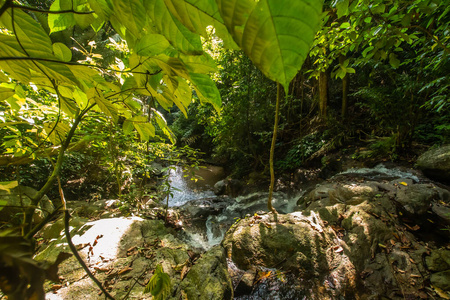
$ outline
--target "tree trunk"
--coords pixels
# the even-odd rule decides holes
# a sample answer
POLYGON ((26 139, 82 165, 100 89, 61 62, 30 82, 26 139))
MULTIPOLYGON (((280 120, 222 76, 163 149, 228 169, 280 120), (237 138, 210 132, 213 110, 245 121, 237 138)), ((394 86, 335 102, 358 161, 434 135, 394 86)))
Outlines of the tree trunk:
POLYGON ((328 71, 324 71, 326 72, 321 72, 319 76, 319 107, 320 113, 319 111, 320 117, 324 120, 326 120, 327 112, 328 91, 328 71))
MULTIPOLYGON (((342 90, 342 105, 341 114, 342 120, 345 120, 347 116, 348 106, 348 101, 349 81, 349 75, 348 72, 342 80, 343 87, 342 90)), ((340 55, 339 61, 341 64, 345 61, 346 57, 342 55, 341 57, 340 55)))

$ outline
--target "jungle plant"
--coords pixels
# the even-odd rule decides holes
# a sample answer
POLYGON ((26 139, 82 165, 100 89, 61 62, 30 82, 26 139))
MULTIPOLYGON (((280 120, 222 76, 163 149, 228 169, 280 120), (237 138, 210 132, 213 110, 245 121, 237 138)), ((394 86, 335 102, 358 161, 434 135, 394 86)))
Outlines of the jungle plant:
MULTIPOLYGON (((11 0, 1 0, 0 5, 0 99, 2 103, 1 127, 17 135, 15 143, 3 144, 7 162, 12 163, 44 157, 56 156, 51 175, 32 200, 32 206, 26 208, 23 223, 17 240, 4 237, 1 242, 8 250, 23 246, 20 241, 30 241, 43 224, 33 225, 32 218, 40 199, 58 182, 62 205, 65 209, 65 203, 59 178, 66 152, 84 139, 76 133, 87 117, 93 113, 101 113, 112 123, 121 125, 126 134, 136 130, 143 141, 148 140, 156 134, 155 124, 168 136, 167 124, 155 108, 169 109, 175 104, 185 115, 194 90, 200 101, 212 103, 217 110, 220 106, 220 94, 208 74, 215 71, 215 66, 208 54, 203 51, 200 35, 209 38, 206 26, 213 25, 217 34, 229 48, 240 47, 266 76, 280 83, 277 104, 281 99, 281 85, 286 89, 300 67, 312 41, 319 20, 321 4, 317 1, 297 1, 294 6, 290 1, 263 0, 258 2, 250 0, 185 1, 181 0, 133 0, 125 2, 116 0, 88 0, 54 1, 48 9, 24 5, 11 0), (70 49, 63 39, 57 40, 58 32, 69 33, 74 27, 98 33, 105 23, 111 24, 113 30, 118 34, 117 39, 110 39, 111 44, 127 53, 106 67, 102 62, 103 56, 90 42, 70 49), (32 99, 27 95, 27 85, 49 96, 45 99, 32 99), (29 113, 32 118, 20 118, 32 106, 37 108, 29 113), (298 36, 292 36, 291 22, 295 22, 298 36), (28 139, 23 134, 29 132, 34 137, 28 139), (144 103, 138 100, 143 97, 151 100, 144 103), (37 118, 37 111, 41 111, 42 116, 37 118)), ((42 284, 45 272, 35 273, 32 268, 25 268, 24 260, 7 260, 3 250, 1 266, 21 271, 17 281, 7 277, 1 287, 10 299, 43 299, 42 284)), ((27 243, 27 256, 33 252, 32 243, 27 243)), ((274 183, 273 158, 271 154, 272 177, 271 192, 274 183)), ((272 147, 272 155, 276 136, 276 120, 272 147)), ((65 223, 68 224, 69 212, 65 210, 65 223)), ((269 209, 273 210, 269 196, 269 209)))

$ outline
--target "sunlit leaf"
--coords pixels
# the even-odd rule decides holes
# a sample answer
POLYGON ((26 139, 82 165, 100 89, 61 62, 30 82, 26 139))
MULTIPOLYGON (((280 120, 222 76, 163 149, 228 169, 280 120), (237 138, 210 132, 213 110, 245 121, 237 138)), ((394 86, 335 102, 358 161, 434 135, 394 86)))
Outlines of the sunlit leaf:
POLYGON ((301 67, 309 51, 314 39, 315 34, 319 27, 321 17, 322 1, 306 0, 291 1, 287 0, 262 0, 258 2, 251 0, 217 0, 219 10, 228 29, 237 43, 244 51, 258 68, 269 78, 280 83, 287 89, 289 83, 301 67))
MULTIPOLYGON (((112 0, 113 6, 114 17, 120 21, 120 24, 126 28, 127 32, 131 33, 137 40, 142 34, 142 28, 144 28, 146 20, 145 9, 141 0, 112 0)), ((117 27, 116 30, 121 31, 117 27)), ((122 37, 125 38, 125 36, 122 37)))
POLYGON ((5 192, 10 193, 10 190, 18 186, 18 181, 9 181, 7 182, 0 182, 0 190, 7 191, 5 192))
POLYGON ((70 49, 65 45, 61 43, 58 42, 53 44, 53 52, 57 58, 58 58, 63 61, 67 62, 71 61, 72 57, 72 53, 70 49))
POLYGON ((151 293, 155 300, 165 299, 169 293, 171 288, 171 282, 170 278, 168 274, 164 272, 161 265, 157 265, 157 266, 153 275, 144 290, 144 293, 151 293))
POLYGON ((55 122, 51 122, 49 123, 45 123, 44 125, 44 129, 47 134, 49 137, 50 141, 55 145, 60 145, 61 143, 65 141, 68 132, 69 132, 70 128, 68 124, 60 122, 56 123, 55 122))
POLYGON ((225 46, 231 49, 239 49, 228 32, 221 16, 220 15, 216 2, 213 0, 164 0, 170 12, 185 26, 190 30, 201 35, 206 38, 208 38, 207 26, 214 26, 216 33, 223 41, 225 46))
POLYGON ((13 89, 2 87, 0 87, 0 101, 7 99, 15 94, 15 90, 13 89))
POLYGON ((199 98, 203 103, 211 103, 216 110, 219 110, 221 105, 221 97, 219 92, 215 84, 212 80, 208 75, 202 74, 191 73, 190 76, 192 84, 193 84, 199 98))
POLYGON ((164 36, 157 34, 148 34, 141 38, 138 42, 135 47, 136 53, 141 56, 150 56, 157 55, 161 53, 170 46, 169 42, 167 40, 164 36))
POLYGON ((107 116, 111 117, 114 123, 117 123, 118 119, 118 112, 116 107, 108 100, 104 98, 103 93, 95 88, 92 88, 86 93, 87 97, 91 103, 96 103, 101 111, 107 115, 107 116))
POLYGON ((166 37, 174 47, 184 52, 196 52, 198 53, 202 51, 202 46, 200 36, 190 31, 179 21, 171 14, 163 0, 146 0, 144 4, 148 14, 153 21, 159 33, 160 33, 166 37))
MULTIPOLYGON (((50 28, 51 33, 64 30, 73 26, 76 24, 75 18, 73 13, 63 13, 61 14, 49 14, 48 19, 48 24, 50 28)), ((55 0, 50 7, 50 10, 55 11, 68 10, 72 10, 72 1, 60 0, 55 0)))

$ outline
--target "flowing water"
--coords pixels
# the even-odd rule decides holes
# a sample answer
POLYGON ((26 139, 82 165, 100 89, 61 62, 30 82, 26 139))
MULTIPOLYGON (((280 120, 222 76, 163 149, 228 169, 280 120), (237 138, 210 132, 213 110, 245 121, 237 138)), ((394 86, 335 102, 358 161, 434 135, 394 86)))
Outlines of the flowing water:
POLYGON ((170 170, 169 179, 173 196, 169 200, 169 207, 175 207, 183 205, 190 201, 200 199, 214 197, 213 187, 216 182, 224 178, 224 172, 222 167, 209 165, 200 167, 198 170, 192 169, 183 170, 183 167, 177 166, 170 170), (194 179, 193 175, 199 176, 202 178, 194 181, 194 179))
MULTIPOLYGON (((173 209, 185 209, 192 204, 194 206, 208 206, 208 208, 216 208, 220 212, 205 216, 205 221, 202 227, 188 226, 184 227, 184 233, 188 236, 187 241, 196 247, 207 249, 220 243, 229 227, 239 219, 255 214, 257 212, 262 213, 267 211, 267 206, 268 192, 259 192, 233 198, 221 196, 216 196, 213 191, 214 184, 218 181, 224 178, 223 168, 211 165, 202 167, 198 170, 184 170, 180 167, 176 167, 171 171, 169 179, 171 184, 171 189, 173 196, 169 200, 169 206, 173 209), (196 181, 191 180, 192 172, 204 179, 196 181), (195 200, 201 200, 205 198, 205 202, 199 202, 195 200)), ((290 196, 282 192, 274 192, 272 203, 279 213, 288 213, 293 211, 300 195, 290 196)))
MULTIPOLYGON (((183 170, 180 166, 171 171, 170 178, 173 195, 169 201, 169 206, 175 209, 185 209, 191 206, 199 206, 196 208, 206 207, 204 211, 206 215, 202 226, 185 226, 185 234, 188 236, 188 240, 193 246, 207 249, 220 243, 229 227, 238 220, 257 213, 263 213, 267 211, 267 206, 268 192, 258 192, 233 198, 220 196, 216 196, 213 191, 214 184, 225 177, 222 167, 208 165, 196 170, 183 170), (203 177, 203 180, 196 181, 191 180, 192 174, 203 177), (205 199, 200 202, 195 200, 205 199), (215 213, 208 214, 210 211, 215 213)), ((408 178, 419 183, 419 178, 412 173, 394 168, 388 168, 381 164, 373 168, 350 169, 337 175, 345 175, 355 177, 363 177, 370 180, 391 180, 397 178, 408 178)), ((272 204, 279 213, 287 214, 296 210, 298 200, 304 193, 308 186, 307 184, 301 188, 298 187, 300 191, 295 194, 291 195, 281 192, 275 192, 273 196, 272 204)))

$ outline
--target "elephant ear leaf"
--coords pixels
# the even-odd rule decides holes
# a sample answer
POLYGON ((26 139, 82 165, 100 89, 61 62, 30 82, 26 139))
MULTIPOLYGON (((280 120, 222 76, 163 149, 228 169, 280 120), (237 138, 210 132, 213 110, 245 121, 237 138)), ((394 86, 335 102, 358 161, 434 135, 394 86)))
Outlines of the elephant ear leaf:
POLYGON ((225 24, 235 41, 261 71, 269 78, 280 83, 286 90, 291 81, 300 69, 312 45, 316 32, 319 28, 322 8, 322 1, 314 0, 261 0, 257 3, 253 0, 216 0, 220 12, 225 24))

